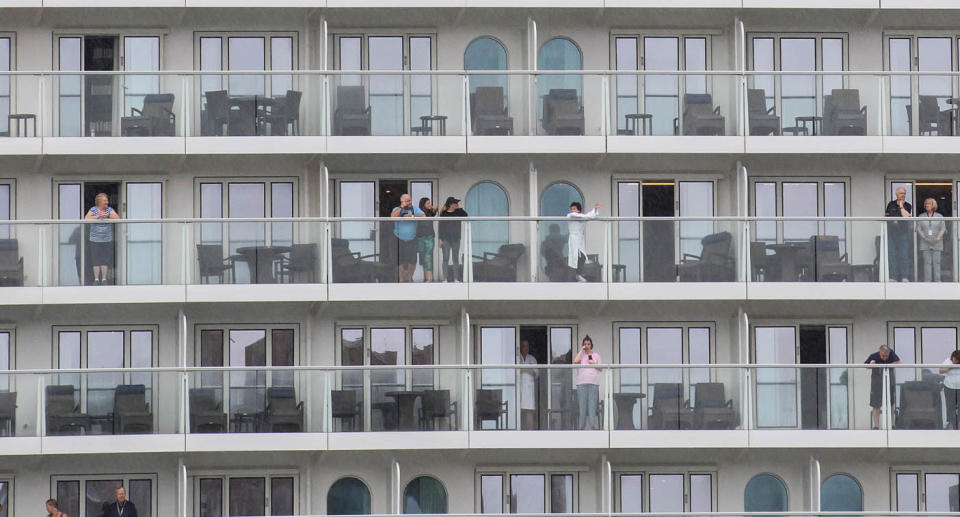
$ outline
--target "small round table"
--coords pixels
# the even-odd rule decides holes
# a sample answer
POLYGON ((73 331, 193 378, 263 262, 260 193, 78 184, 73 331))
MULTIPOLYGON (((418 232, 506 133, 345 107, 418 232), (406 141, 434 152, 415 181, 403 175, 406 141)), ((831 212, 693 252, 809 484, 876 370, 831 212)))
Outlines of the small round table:
POLYGON ((652 134, 652 121, 653 115, 645 113, 636 113, 634 114, 626 114, 625 116, 627 129, 628 134, 632 134, 633 136, 644 135, 648 135, 652 134), (639 132, 637 123, 638 119, 640 121, 639 132))
POLYGON ((614 393, 613 398, 617 411, 617 420, 615 424, 615 429, 620 430, 630 430, 637 429, 634 423, 633 418, 634 407, 639 400, 647 396, 642 393, 614 393))
POLYGON ((426 135, 437 134, 441 136, 446 136, 446 122, 448 117, 443 115, 426 115, 420 117, 422 130, 421 131, 421 135, 426 135), (433 122, 438 122, 438 126, 439 132, 433 132, 434 127, 433 122))
POLYGON ((414 411, 416 402, 421 396, 423 392, 413 391, 391 391, 384 394, 392 398, 396 401, 397 413, 397 429, 401 431, 410 431, 418 429, 417 419, 414 411))
POLYGON ((799 116, 795 117, 796 125, 806 128, 809 122, 812 126, 812 130, 810 134, 815 137, 818 133, 818 126, 821 126, 823 118, 819 116, 799 116))

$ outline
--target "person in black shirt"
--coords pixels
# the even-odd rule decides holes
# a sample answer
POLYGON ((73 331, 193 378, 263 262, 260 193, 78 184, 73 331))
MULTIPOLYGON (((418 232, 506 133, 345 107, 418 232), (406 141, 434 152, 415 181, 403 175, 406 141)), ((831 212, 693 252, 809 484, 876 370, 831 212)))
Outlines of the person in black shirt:
MULTIPOLYGON (((882 380, 882 376, 883 368, 871 368, 871 381, 870 404, 872 411, 872 429, 879 429, 879 419, 883 393, 882 380)), ((894 351, 886 345, 881 345, 877 351, 866 358, 865 364, 875 365, 876 364, 900 364, 901 361, 894 351)), ((894 388, 896 384, 895 377, 895 369, 888 368, 890 381, 888 401, 892 410, 894 399, 894 388)))
POLYGON ((137 511, 135 505, 130 501, 126 499, 126 494, 125 489, 121 487, 116 490, 116 502, 109 504, 104 514, 105 517, 137 517, 137 511))
MULTIPOLYGON (((892 221, 887 223, 889 276, 890 280, 905 282, 909 281, 912 271, 911 248, 911 239, 913 234, 910 223, 903 221, 892 221)), ((896 199, 889 202, 886 207, 885 217, 898 218, 912 217, 912 205, 905 200, 906 192, 905 188, 899 186, 896 190, 896 199)))
MULTIPOLYGON (((438 223, 438 236, 440 243, 444 268, 444 282, 462 281, 462 270, 459 253, 462 233, 462 221, 447 221, 438 223)), ((459 206, 460 200, 450 195, 446 200, 438 217, 467 217, 468 213, 459 206)))

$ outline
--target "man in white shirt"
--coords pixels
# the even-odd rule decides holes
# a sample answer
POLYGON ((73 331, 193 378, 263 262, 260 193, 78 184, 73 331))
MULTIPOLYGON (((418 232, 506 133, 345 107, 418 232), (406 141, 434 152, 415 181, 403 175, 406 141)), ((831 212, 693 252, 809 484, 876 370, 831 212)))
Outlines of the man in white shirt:
POLYGON ((578 219, 578 221, 572 221, 568 223, 568 267, 577 271, 577 281, 584 282, 587 280, 580 274, 579 267, 579 259, 582 254, 586 259, 585 240, 586 220, 595 219, 599 214, 601 203, 596 203, 594 207, 590 212, 582 213, 582 205, 578 202, 573 202, 570 206, 570 210, 567 216, 570 219, 578 219))
MULTIPOLYGON (((520 368, 520 395, 521 423, 521 429, 526 430, 531 430, 536 429, 536 420, 537 406, 536 402, 538 369, 534 368, 520 368)), ((520 353, 517 359, 517 364, 526 365, 538 365, 537 360, 529 352, 529 343, 527 339, 521 339, 519 348, 520 353)))

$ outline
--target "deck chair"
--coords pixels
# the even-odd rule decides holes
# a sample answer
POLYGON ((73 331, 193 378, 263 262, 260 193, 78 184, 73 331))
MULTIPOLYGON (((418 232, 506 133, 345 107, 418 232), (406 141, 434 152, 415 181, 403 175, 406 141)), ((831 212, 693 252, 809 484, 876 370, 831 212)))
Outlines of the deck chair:
POLYGON ((291 387, 268 387, 267 392, 267 402, 263 416, 263 428, 265 432, 303 432, 303 402, 297 402, 295 389, 291 387))
POLYGON ((351 423, 350 430, 355 431, 359 430, 357 423, 361 417, 362 407, 362 402, 358 400, 357 391, 351 390, 331 390, 331 418, 341 420, 341 429, 343 428, 343 424, 348 421, 351 423))
POLYGON ((495 389, 478 389, 476 392, 475 409, 475 422, 478 429, 482 429, 483 422, 488 421, 494 421, 496 425, 496 429, 503 429, 507 427, 506 421, 509 409, 509 402, 502 399, 502 391, 495 389))
POLYGON ((50 385, 45 388, 46 404, 46 435, 89 434, 91 423, 90 416, 81 412, 80 407, 75 400, 75 387, 71 385, 50 385))
POLYGON ((421 398, 420 417, 420 425, 421 429, 428 429, 428 422, 431 429, 436 429, 436 420, 446 419, 448 423, 448 428, 451 430, 456 429, 457 401, 451 401, 450 390, 427 390, 422 392, 421 398))
POLYGON ((909 381, 902 384, 900 394, 900 403, 897 428, 908 429, 942 429, 942 415, 940 405, 940 390, 938 385, 927 381, 909 381))
POLYGON ((859 90, 855 89, 833 89, 829 97, 829 106, 825 95, 824 110, 824 135, 867 135, 867 107, 860 105, 859 90))
POLYGON ((551 89, 548 95, 543 98, 543 127, 548 135, 584 135, 584 111, 578 100, 577 89, 551 89))
POLYGON ((480 259, 472 263, 474 280, 486 282, 517 282, 517 264, 525 252, 525 245, 518 243, 501 245, 496 253, 484 252, 482 256, 473 255, 473 259, 480 259))
POLYGON ((197 253, 199 272, 199 276, 201 283, 209 283, 205 281, 212 277, 217 277, 220 284, 224 283, 224 273, 228 271, 235 273, 234 259, 230 257, 224 259, 222 244, 197 244, 197 253))
POLYGON ((144 97, 143 104, 141 109, 131 107, 131 115, 121 118, 121 136, 175 136, 176 116, 172 109, 174 102, 174 94, 149 94, 144 97))
MULTIPOLYGON (((721 115, 719 107, 714 108, 711 94, 684 94, 682 122, 683 122, 683 135, 697 135, 720 136, 725 135, 725 118, 721 115)), ((674 118, 674 134, 679 134, 679 118, 674 118)))
POLYGON ((203 134, 210 136, 223 136, 229 123, 230 111, 228 93, 225 89, 224 90, 208 91, 204 93, 206 104, 203 134))
POLYGON ((830 235, 817 235, 810 238, 811 244, 810 248, 813 252, 812 264, 815 271, 815 281, 819 282, 832 281, 852 281, 853 267, 849 264, 847 254, 840 254, 839 236, 830 235))
POLYGON ((358 252, 351 251, 349 247, 349 240, 334 238, 331 242, 332 277, 333 283, 372 283, 396 281, 396 273, 395 268, 388 264, 378 262, 379 254, 362 255, 358 252))
POLYGON ((776 106, 771 106, 768 110, 766 107, 766 97, 765 90, 761 89, 748 89, 747 93, 748 97, 748 110, 749 132, 751 136, 781 135, 781 119, 776 113, 776 106))
POLYGON ((0 239, 0 286, 22 286, 24 281, 23 268, 23 259, 19 253, 19 244, 17 239, 0 239))
POLYGON ((736 276, 736 262, 733 254, 732 235, 725 231, 705 236, 701 240, 702 250, 700 256, 684 253, 680 263, 677 267, 677 275, 680 281, 705 281, 709 282, 734 281, 736 276))
POLYGON ((333 134, 338 136, 355 135, 365 136, 371 134, 371 108, 367 103, 365 90, 364 86, 351 86, 339 85, 337 89, 337 106, 334 113, 333 126, 333 134))
POLYGON ((195 388, 189 390, 189 407, 190 433, 220 433, 227 432, 228 416, 223 410, 222 403, 217 397, 216 388, 195 388))
POLYGON ((691 429, 693 425, 693 413, 689 406, 689 401, 683 401, 683 386, 679 383, 655 383, 654 388, 653 400, 649 424, 649 428, 662 430, 673 429, 691 429))
POLYGON ((513 134, 513 118, 508 116, 504 101, 504 88, 497 86, 479 86, 470 97, 471 107, 472 131, 474 135, 508 135, 513 134))
POLYGON ((270 136, 299 135, 299 115, 302 96, 302 92, 294 90, 287 90, 285 95, 282 99, 282 101, 274 100, 275 104, 271 108, 269 114, 264 114, 260 116, 259 125, 264 128, 266 124, 270 124, 270 136))
POLYGON ((142 384, 134 385, 118 385, 115 391, 114 404, 114 434, 148 434, 153 432, 153 414, 146 399, 146 387, 142 384))
POLYGON ((738 424, 737 414, 732 401, 725 398, 725 389, 722 383, 712 382, 708 383, 697 383, 694 389, 695 393, 694 402, 694 424, 697 429, 734 429, 738 424))
POLYGON ((16 422, 17 392, 0 392, 0 436, 15 436, 17 431, 16 422))

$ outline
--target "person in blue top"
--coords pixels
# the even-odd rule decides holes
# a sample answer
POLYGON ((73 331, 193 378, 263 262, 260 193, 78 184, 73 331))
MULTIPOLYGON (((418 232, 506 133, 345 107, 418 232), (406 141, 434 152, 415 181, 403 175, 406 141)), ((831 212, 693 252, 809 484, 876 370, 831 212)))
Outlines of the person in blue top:
MULTIPOLYGON (((398 244, 398 274, 399 282, 412 282, 417 262, 417 223, 412 221, 406 222, 397 221, 394 225, 394 231, 398 244)), ((413 205, 411 195, 403 194, 400 201, 400 206, 394 208, 391 212, 391 218, 406 218, 425 217, 424 212, 418 207, 413 205)))
MULTIPOLYGON (((95 285, 107 284, 110 277, 110 269, 113 265, 114 259, 114 224, 91 224, 89 232, 90 260, 92 266, 95 285)), ((119 219, 119 215, 109 204, 109 196, 104 193, 98 193, 95 198, 95 204, 85 215, 86 220, 119 219)))

